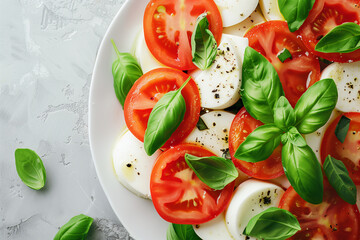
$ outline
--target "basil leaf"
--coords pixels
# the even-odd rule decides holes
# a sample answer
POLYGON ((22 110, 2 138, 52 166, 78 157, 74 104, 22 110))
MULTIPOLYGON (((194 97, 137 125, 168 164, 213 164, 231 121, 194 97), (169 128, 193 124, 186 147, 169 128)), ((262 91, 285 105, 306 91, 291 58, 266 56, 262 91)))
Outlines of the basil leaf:
POLYGON ((194 230, 192 225, 178 224, 170 223, 170 224, 167 231, 167 240, 201 240, 201 238, 197 236, 194 230))
POLYGON ((336 85, 332 79, 324 79, 317 82, 310 87, 300 98, 297 103, 295 107, 296 122, 296 126, 300 133, 305 134, 311 133, 315 131, 324 125, 328 120, 332 112, 336 105, 338 97, 338 94, 336 85))
POLYGON ((92 218, 82 214, 80 214, 70 219, 66 224, 62 226, 55 236, 53 240, 58 240, 85 239, 92 224, 93 220, 92 218))
POLYGON ((307 145, 303 146, 296 146, 292 141, 288 141, 282 148, 282 162, 285 173, 291 185, 298 194, 306 201, 314 204, 318 204, 322 202, 323 196, 323 179, 321 167, 317 159, 315 154, 311 148, 307 145))
POLYGON ((279 60, 283 63, 284 63, 284 61, 290 58, 291 60, 292 58, 292 56, 289 50, 285 48, 283 50, 279 52, 277 56, 279 60))
POLYGON ((134 57, 129 53, 121 53, 116 46, 115 42, 111 39, 114 49, 117 55, 117 59, 113 62, 112 67, 112 71, 114 82, 114 88, 116 96, 123 108, 124 107, 124 103, 127 95, 136 80, 143 75, 142 70, 135 57, 134 57))
POLYGON ((30 149, 15 149, 15 159, 16 169, 18 174, 20 178, 23 182, 25 184, 29 187, 35 190, 38 190, 44 187, 46 180, 46 172, 42 161, 38 155, 34 151, 30 149))
POLYGON ((201 131, 209 129, 201 117, 200 116, 196 126, 197 127, 199 131, 201 131))
POLYGON ((298 221, 294 215, 290 212, 286 210, 273 207, 271 207, 251 218, 244 231, 243 234, 254 237, 258 239, 275 240, 281 240, 286 239, 292 236, 301 229, 300 225, 298 221))
POLYGON ((342 116, 339 121, 336 127, 335 131, 335 135, 340 142, 343 143, 344 143, 345 140, 350 126, 350 122, 351 120, 345 116, 342 116))
POLYGON ((332 157, 328 155, 323 165, 324 172, 328 179, 330 183, 334 188, 340 197, 345 201, 351 204, 356 204, 357 192, 356 187, 349 175, 349 173, 345 166, 343 162, 332 157))
POLYGON ((284 131, 287 131, 289 127, 293 126, 295 123, 295 114, 294 110, 287 99, 283 96, 281 96, 276 103, 274 109, 274 121, 275 125, 284 131))
POLYGON ((241 97, 235 104, 225 109, 224 110, 228 112, 232 113, 236 115, 240 110, 243 106, 244 107, 241 97))
POLYGON ((197 18, 196 25, 191 37, 191 41, 192 55, 193 59, 192 60, 195 65, 202 70, 204 70, 211 66, 215 59, 217 52, 217 43, 212 33, 209 29, 209 23, 207 17, 207 13, 203 13, 197 18))
POLYGON ((305 147, 307 144, 305 140, 295 127, 291 127, 288 132, 287 132, 281 136, 281 141, 284 146, 289 140, 293 145, 300 147, 305 147))
POLYGON ((242 82, 241 91, 243 103, 246 109, 252 117, 264 123, 274 123, 273 114, 273 109, 275 104, 279 97, 285 95, 277 73, 275 69, 269 61, 259 53, 250 47, 247 47, 245 51, 242 72, 242 82))
POLYGON ((279 145, 283 131, 273 124, 267 124, 258 127, 246 137, 245 141, 240 144, 234 155, 234 157, 240 160, 248 162, 257 162, 262 161, 267 159, 279 145))
POLYGON ((188 165, 194 172, 201 181, 211 188, 215 190, 221 190, 227 185, 233 181, 238 177, 238 172, 232 160, 227 159, 215 156, 207 157, 199 157, 188 154, 185 154, 185 160, 188 165))
POLYGON ((357 23, 347 22, 335 27, 322 38, 320 40, 315 46, 315 50, 319 52, 330 53, 348 53, 360 49, 360 27, 357 23))
POLYGON ((315 0, 278 0, 278 3, 281 14, 283 15, 288 24, 289 29, 292 33, 293 32, 299 29, 302 25, 308 16, 310 11, 313 7, 315 0))
POLYGON ((173 133, 178 127, 181 123, 184 117, 186 109, 186 105, 184 97, 181 95, 181 91, 190 80, 191 78, 190 76, 179 89, 175 91, 171 91, 163 95, 160 99, 155 105, 150 114, 148 121, 147 128, 145 132, 144 141, 144 148, 147 154, 150 156, 158 149, 163 146, 173 133))

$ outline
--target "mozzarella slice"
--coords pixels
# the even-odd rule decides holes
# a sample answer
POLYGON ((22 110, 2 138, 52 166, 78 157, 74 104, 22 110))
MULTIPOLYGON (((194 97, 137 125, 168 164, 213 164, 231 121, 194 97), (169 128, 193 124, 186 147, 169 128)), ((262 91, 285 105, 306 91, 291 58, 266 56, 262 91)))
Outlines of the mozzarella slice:
POLYGON ((117 141, 113 150, 113 165, 118 179, 121 184, 129 190, 135 194, 141 197, 150 199, 150 177, 153 165, 155 161, 161 152, 160 150, 156 151, 151 157, 147 155, 144 149, 144 144, 135 137, 133 136, 131 132, 127 130, 117 141))
POLYGON ((240 97, 240 91, 242 71, 242 61, 245 49, 248 45, 248 39, 240 37, 223 34, 221 42, 218 48, 217 55, 213 64, 207 69, 203 71, 199 70, 194 70, 191 74, 199 89, 201 100, 201 106, 205 108, 214 109, 223 109, 229 107, 237 102, 240 97))
POLYGON ((335 81, 338 91, 338 101, 336 107, 339 111, 346 112, 360 112, 360 71, 359 73, 360 66, 360 62, 353 62, 351 63, 335 63, 331 64, 324 69, 320 79, 331 78, 335 81))
POLYGON ((265 19, 261 12, 260 8, 256 8, 251 14, 248 18, 243 21, 242 22, 232 26, 223 28, 223 33, 243 37, 247 31, 256 25, 261 23, 265 22, 265 19))
POLYGON ((208 149, 218 156, 221 157, 228 149, 229 145, 228 141, 229 133, 230 126, 235 116, 234 114, 223 111, 214 111, 203 114, 201 117, 204 122, 209 129, 204 130, 200 130, 195 127, 191 134, 186 138, 185 142, 194 143, 204 147, 208 149))
POLYGON ((251 239, 256 239, 254 238, 245 238, 243 232, 249 221, 252 217, 256 215, 270 207, 277 207, 280 200, 284 192, 282 188, 274 184, 268 183, 262 181, 256 180, 251 179, 242 183, 235 191, 232 199, 226 211, 225 217, 229 232, 236 240, 251 239))
POLYGON ((260 7, 264 16, 268 21, 273 20, 281 20, 285 21, 285 20, 280 11, 278 4, 278 0, 259 0, 260 7))
POLYGON ((161 63, 155 58, 153 56, 149 50, 145 41, 144 34, 143 30, 139 35, 138 37, 136 46, 135 51, 135 55, 142 69, 143 73, 145 73, 151 70, 158 68, 167 67, 161 63))
POLYGON ((214 0, 218 7, 222 17, 223 22, 223 26, 226 27, 231 26, 243 21, 244 20, 254 11, 258 4, 259 0, 214 0))
POLYGON ((212 220, 208 222, 198 225, 194 225, 193 227, 195 232, 201 239, 208 240, 233 240, 233 238, 230 234, 227 228, 225 220, 225 214, 223 213, 219 215, 219 216, 212 220))

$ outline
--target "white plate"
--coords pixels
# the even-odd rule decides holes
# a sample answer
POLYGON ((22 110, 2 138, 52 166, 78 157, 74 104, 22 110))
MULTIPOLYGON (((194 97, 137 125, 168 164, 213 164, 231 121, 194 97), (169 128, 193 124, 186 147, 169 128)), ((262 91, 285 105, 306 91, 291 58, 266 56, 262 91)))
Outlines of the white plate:
POLYGON ((118 13, 111 24, 100 46, 96 61, 90 90, 89 109, 89 127, 90 145, 93 159, 99 180, 110 203, 114 211, 123 225, 129 232, 131 236, 138 240, 144 239, 149 240, 153 239, 155 240, 166 239, 166 231, 168 223, 161 219, 154 208, 152 202, 138 197, 133 194, 123 187, 117 180, 112 164, 112 150, 116 139, 124 128, 125 125, 122 108, 115 95, 113 87, 113 79, 111 71, 112 62, 116 59, 116 55, 113 49, 110 39, 114 39, 118 47, 121 52, 130 52, 136 37, 142 26, 143 12, 149 0, 128 0, 123 6, 118 13))

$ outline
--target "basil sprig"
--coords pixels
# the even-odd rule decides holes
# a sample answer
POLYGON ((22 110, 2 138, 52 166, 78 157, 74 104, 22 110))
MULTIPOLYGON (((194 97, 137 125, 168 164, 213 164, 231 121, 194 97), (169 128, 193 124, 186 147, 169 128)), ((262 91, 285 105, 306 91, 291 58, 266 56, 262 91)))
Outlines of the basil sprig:
POLYGON ((189 167, 192 169, 199 179, 211 188, 215 190, 221 190, 227 185, 233 181, 238 177, 238 172, 232 160, 214 156, 206 157, 199 157, 189 154, 185 154, 185 160, 189 167))
POLYGON ((356 204, 357 192, 356 187, 349 175, 349 173, 345 166, 343 162, 334 158, 329 155, 326 159, 323 165, 324 171, 329 181, 329 182, 343 200, 351 204, 356 204))
POLYGON ((112 71, 114 83, 113 83, 116 96, 123 108, 124 107, 124 103, 127 95, 136 80, 143 75, 142 70, 135 57, 134 57, 129 53, 121 53, 116 46, 115 42, 111 39, 114 49, 117 55, 117 59, 113 62, 112 67, 112 71))
POLYGON ((302 25, 308 16, 310 11, 313 7, 315 0, 278 0, 278 3, 281 14, 283 15, 288 24, 289 29, 292 33, 293 32, 299 29, 302 25))
POLYGON ((46 173, 45 168, 41 159, 33 150, 29 149, 15 149, 15 159, 16 169, 19 176, 22 181, 29 187, 35 190, 38 190, 44 187, 46 180, 46 173))
POLYGON ((316 45, 315 48, 316 51, 327 53, 348 53, 360 49, 360 27, 357 23, 347 22, 335 27, 322 38, 320 40, 316 45))
POLYGON ((349 129, 351 120, 345 116, 342 116, 339 121, 336 127, 335 131, 335 135, 340 142, 343 143, 344 143, 345 140, 349 129))
POLYGON ((273 207, 271 207, 251 218, 249 222, 244 230, 243 234, 254 237, 258 239, 275 240, 281 240, 289 238, 297 233, 301 228, 299 223, 295 216, 290 212, 286 210, 273 207))
POLYGON ((195 65, 202 70, 204 70, 211 66, 216 56, 217 52, 217 43, 212 33, 209 29, 209 23, 207 17, 207 13, 203 13, 197 18, 196 25, 191 37, 192 56, 193 58, 192 60, 195 65))
POLYGON ((274 121, 275 125, 281 129, 286 132, 291 126, 294 126, 296 120, 295 116, 295 112, 294 110, 287 99, 283 96, 281 96, 276 103, 274 109, 274 121))
POLYGON ((82 214, 80 214, 70 219, 66 224, 62 226, 55 236, 53 240, 72 239, 85 239, 91 226, 93 222, 93 218, 87 216, 82 214))
POLYGON ((194 230, 192 225, 170 223, 168 228, 167 230, 167 234, 166 239, 169 240, 201 240, 201 238, 197 236, 194 230))
POLYGON ((186 109, 186 105, 185 100, 181 93, 182 90, 190 80, 191 78, 190 76, 183 84, 180 88, 174 91, 171 91, 163 95, 160 99, 155 105, 150 114, 148 121, 147 128, 145 132, 144 141, 144 148, 147 154, 150 156, 158 149, 163 146, 173 133, 178 127, 181 123, 184 117, 186 109))

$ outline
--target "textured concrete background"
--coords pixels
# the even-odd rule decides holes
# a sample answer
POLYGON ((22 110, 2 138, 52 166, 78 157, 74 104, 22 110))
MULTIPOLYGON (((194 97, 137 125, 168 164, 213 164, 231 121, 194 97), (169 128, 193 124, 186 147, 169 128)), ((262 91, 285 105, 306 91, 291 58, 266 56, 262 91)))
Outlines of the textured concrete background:
POLYGON ((73 216, 82 213, 92 216, 95 220, 87 239, 131 239, 114 214, 100 186, 94 169, 89 146, 87 117, 89 88, 96 54, 102 38, 113 17, 125 0, 0 0, 0 239, 52 239, 60 227, 73 216), (14 158, 15 148, 31 148, 41 156, 47 171, 47 182, 45 188, 40 191, 32 190, 22 183, 16 172, 14 158))

